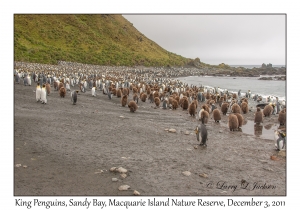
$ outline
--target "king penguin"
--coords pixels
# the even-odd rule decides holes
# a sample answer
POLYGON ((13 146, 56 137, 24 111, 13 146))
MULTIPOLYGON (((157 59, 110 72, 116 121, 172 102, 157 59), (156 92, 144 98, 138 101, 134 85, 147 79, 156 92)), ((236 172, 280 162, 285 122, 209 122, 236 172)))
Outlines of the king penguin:
POLYGON ((29 74, 27 77, 27 83, 30 87, 31 85, 31 78, 29 74))
POLYGON ((74 106, 75 105, 76 105, 77 100, 77 96, 78 90, 76 91, 72 91, 71 94, 71 100, 74 106))
POLYGON ((110 93, 109 89, 107 89, 107 94, 109 99, 113 98, 111 96, 111 91, 110 93))
POLYGON ((45 84, 43 84, 41 91, 41 102, 42 104, 46 104, 47 103, 47 99, 46 96, 47 96, 45 84))
POLYGON ((41 84, 37 83, 36 90, 36 100, 37 102, 41 100, 41 90, 40 85, 41 84))
POLYGON ((198 142, 199 140, 200 142, 200 147, 201 146, 202 146, 206 147, 207 145, 206 144, 207 138, 208 134, 207 136, 207 131, 206 126, 202 123, 200 126, 198 125, 195 130, 196 135, 198 142), (201 141, 200 141, 199 136, 200 132, 201 134, 201 141))
POLYGON ((163 109, 167 109, 168 103, 168 99, 166 97, 163 101, 163 109))
POLYGON ((69 82, 66 82, 66 90, 69 91, 70 91, 70 86, 69 82))
POLYGON ((93 87, 91 91, 93 97, 95 97, 96 96, 95 87, 93 87))

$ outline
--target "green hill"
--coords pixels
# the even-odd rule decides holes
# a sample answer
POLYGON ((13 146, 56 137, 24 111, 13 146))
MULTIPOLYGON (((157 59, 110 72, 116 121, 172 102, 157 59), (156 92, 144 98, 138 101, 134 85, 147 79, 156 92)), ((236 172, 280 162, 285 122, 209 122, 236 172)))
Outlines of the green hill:
POLYGON ((58 60, 101 65, 118 65, 131 66, 135 65, 154 66, 182 66, 192 62, 192 59, 185 58, 179 55, 169 52, 161 47, 134 28, 132 23, 128 21, 121 15, 96 15, 92 14, 88 15, 30 15, 16 14, 14 17, 14 60, 39 63, 52 64, 57 64, 58 60))

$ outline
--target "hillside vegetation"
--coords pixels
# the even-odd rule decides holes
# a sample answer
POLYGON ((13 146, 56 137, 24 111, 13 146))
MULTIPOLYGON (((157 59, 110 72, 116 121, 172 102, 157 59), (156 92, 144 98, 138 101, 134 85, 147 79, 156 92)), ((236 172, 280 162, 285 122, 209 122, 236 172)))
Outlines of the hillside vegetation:
POLYGON ((179 55, 169 52, 161 47, 134 28, 132 23, 128 21, 121 15, 77 15, 22 15, 16 14, 14 17, 14 61, 20 61, 50 64, 56 64, 59 60, 83 63, 102 65, 131 66, 135 65, 154 66, 182 66, 190 63, 194 63, 192 59, 185 58, 179 55))

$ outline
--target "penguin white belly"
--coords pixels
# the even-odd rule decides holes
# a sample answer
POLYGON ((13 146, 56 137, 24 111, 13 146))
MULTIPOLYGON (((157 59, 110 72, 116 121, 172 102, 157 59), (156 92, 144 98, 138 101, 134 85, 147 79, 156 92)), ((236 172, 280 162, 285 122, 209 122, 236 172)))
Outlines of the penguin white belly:
POLYGON ((46 89, 44 88, 42 88, 41 93, 41 99, 42 103, 47 103, 46 93, 46 89))
POLYGON ((279 136, 280 135, 276 130, 274 133, 275 147, 277 149, 282 150, 286 150, 286 145, 284 143, 284 139, 279 136), (279 142, 278 140, 279 138, 279 142), (279 145, 279 149, 278 147, 279 145))
POLYGON ((92 96, 96 96, 95 90, 94 86, 91 91, 92 95, 92 96))
POLYGON ((29 75, 27 78, 28 85, 31 86, 31 77, 29 75))
POLYGON ((69 91, 70 91, 70 86, 67 82, 66 86, 66 90, 69 91))
POLYGON ((37 102, 41 100, 41 89, 39 86, 36 90, 36 100, 37 102))

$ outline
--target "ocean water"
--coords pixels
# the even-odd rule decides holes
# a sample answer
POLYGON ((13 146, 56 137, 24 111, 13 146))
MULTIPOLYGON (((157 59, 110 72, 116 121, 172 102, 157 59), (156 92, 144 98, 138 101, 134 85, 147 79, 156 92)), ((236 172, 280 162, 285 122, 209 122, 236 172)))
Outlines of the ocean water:
POLYGON ((182 77, 176 78, 179 80, 190 85, 192 84, 197 86, 218 87, 222 89, 226 89, 231 92, 238 92, 240 89, 243 96, 248 90, 250 90, 252 94, 256 94, 260 95, 264 98, 271 96, 277 96, 281 100, 286 100, 286 81, 278 81, 258 80, 258 77, 224 77, 202 76, 190 76, 188 77, 182 77))
MULTIPOLYGON (((255 68, 259 68, 263 65, 228 65, 231 67, 242 67, 250 69, 255 68)), ((272 65, 272 67, 276 67, 280 68, 281 67, 285 67, 285 65, 272 65)))

